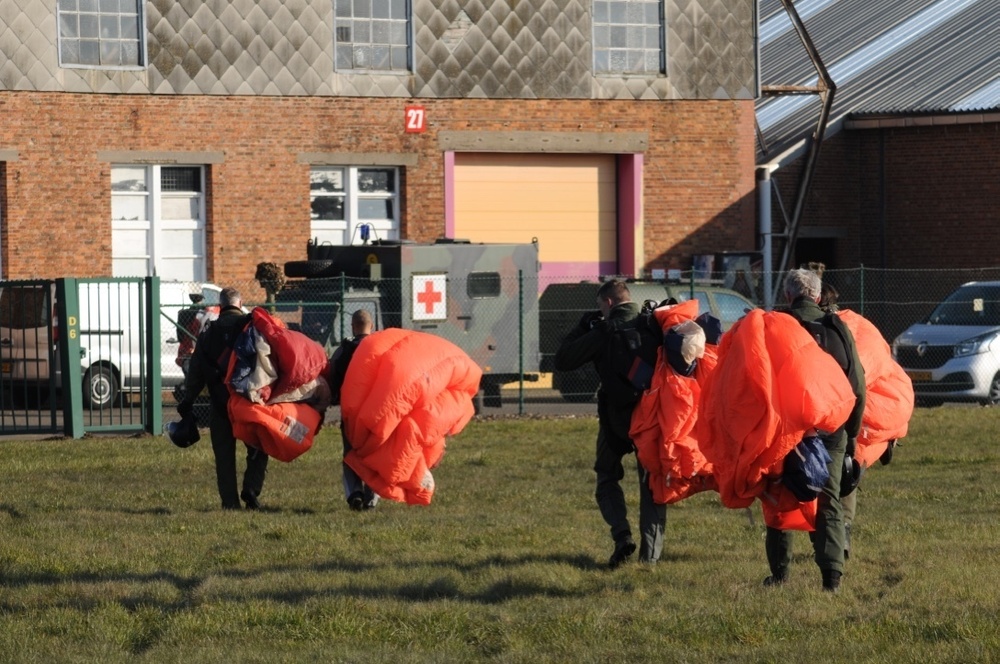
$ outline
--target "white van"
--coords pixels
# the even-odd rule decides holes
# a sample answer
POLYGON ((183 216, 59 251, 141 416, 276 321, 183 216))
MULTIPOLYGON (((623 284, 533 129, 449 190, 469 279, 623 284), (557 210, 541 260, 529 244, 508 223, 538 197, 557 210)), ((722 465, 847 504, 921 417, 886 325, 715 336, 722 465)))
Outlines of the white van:
MULTIPOLYGON (((80 359, 83 382, 83 403, 86 408, 105 408, 115 403, 120 394, 139 391, 146 377, 143 361, 146 342, 143 338, 144 303, 138 282, 97 282, 83 281, 78 284, 80 359)), ((62 387, 57 343, 60 326, 55 314, 54 289, 41 284, 28 285, 12 284, 0 290, 0 387, 13 393, 16 404, 18 395, 41 395, 48 389, 50 382, 50 361, 55 363, 55 386, 62 387), (50 320, 52 332, 51 343, 49 338, 50 320)), ((162 281, 160 285, 160 340, 161 362, 159 370, 163 387, 167 389, 182 383, 185 378, 176 358, 181 339, 176 324, 183 309, 192 306, 193 295, 202 297, 199 307, 219 306, 221 288, 212 284, 162 281)))

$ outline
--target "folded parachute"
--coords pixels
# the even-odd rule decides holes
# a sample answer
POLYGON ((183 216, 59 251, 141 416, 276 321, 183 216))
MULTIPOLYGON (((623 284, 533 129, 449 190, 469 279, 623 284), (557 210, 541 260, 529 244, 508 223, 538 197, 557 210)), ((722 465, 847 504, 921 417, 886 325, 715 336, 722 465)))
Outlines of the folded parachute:
MULTIPOLYGON (((662 504, 674 503, 697 492, 716 488, 711 466, 700 451, 697 440, 692 434, 697 419, 702 383, 715 364, 715 351, 711 350, 707 361, 703 331, 699 343, 689 344, 697 348, 691 357, 678 357, 672 363, 666 357, 677 350, 660 346, 651 386, 643 394, 633 413, 630 434, 636 447, 638 459, 649 475, 650 488, 655 502, 662 504), (691 359, 697 359, 692 370, 686 370, 691 364, 691 359)), ((667 331, 693 325, 698 313, 698 300, 689 300, 678 305, 658 307, 652 313, 662 329, 667 331)))
POLYGON ((701 452, 712 465, 722 503, 731 508, 749 507, 765 490, 768 478, 780 476, 784 457, 810 429, 834 431, 846 421, 856 401, 848 380, 835 360, 822 349, 795 318, 785 313, 752 310, 722 337, 717 366, 705 381, 695 432, 701 452))
POLYGON ((326 378, 327 360, 324 348, 300 332, 288 329, 280 319, 274 317, 263 308, 257 307, 252 312, 251 321, 240 335, 230 359, 226 380, 230 393, 228 410, 235 437, 279 460, 289 462, 310 449, 330 401, 330 391, 326 378))
POLYGON ((479 388, 481 370, 458 346, 440 337, 416 331, 391 328, 371 334, 361 341, 348 367, 341 396, 341 410, 346 438, 351 447, 344 460, 370 488, 383 497, 410 504, 430 504, 435 486, 430 469, 437 465, 445 451, 446 436, 459 433, 474 415, 473 399, 479 388))
MULTIPOLYGON (((859 314, 849 310, 841 310, 836 313, 852 333, 865 374, 866 390, 866 403, 862 421, 862 430, 857 441, 855 459, 865 467, 871 466, 882 455, 890 442, 906 435, 914 406, 914 393, 910 379, 892 356, 890 348, 875 325, 859 314)), ((800 504, 782 484, 776 483, 769 488, 762 500, 762 512, 767 526, 784 530, 815 530, 816 500, 800 504)))

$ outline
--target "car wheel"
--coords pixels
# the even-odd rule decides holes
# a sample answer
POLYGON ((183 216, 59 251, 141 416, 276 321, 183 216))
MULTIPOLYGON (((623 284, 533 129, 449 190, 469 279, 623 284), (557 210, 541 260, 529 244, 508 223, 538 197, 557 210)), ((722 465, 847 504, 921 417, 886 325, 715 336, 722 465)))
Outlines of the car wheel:
POLYGON ((995 406, 1000 405, 1000 372, 998 372, 992 379, 989 390, 988 396, 985 400, 981 402, 984 406, 995 406))
POLYGON ((111 406, 114 402, 118 395, 119 387, 116 377, 110 368, 102 366, 94 366, 87 371, 84 378, 83 403, 87 409, 103 409, 111 406))

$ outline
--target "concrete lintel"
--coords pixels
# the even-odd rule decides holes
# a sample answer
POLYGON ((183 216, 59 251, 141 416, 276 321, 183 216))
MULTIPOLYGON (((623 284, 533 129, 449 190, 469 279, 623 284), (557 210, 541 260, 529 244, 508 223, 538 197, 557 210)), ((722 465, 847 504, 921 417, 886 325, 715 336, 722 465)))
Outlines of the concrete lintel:
POLYGON ((852 130, 877 129, 925 126, 950 126, 976 124, 987 124, 1000 122, 1000 112, 936 114, 920 115, 900 115, 880 117, 868 117, 862 116, 856 119, 850 119, 845 122, 845 128, 852 130))
POLYGON ((5 162, 16 162, 19 158, 19 154, 17 150, 12 150, 0 149, 0 161, 5 162))
POLYGON ((224 163, 225 156, 223 152, 204 152, 156 151, 97 151, 97 159, 101 162, 147 164, 215 164, 224 163))
POLYGON ((494 131, 443 131, 438 134, 438 147, 443 151, 472 152, 574 153, 605 153, 624 154, 645 152, 648 148, 649 141, 647 132, 570 132, 494 131))
POLYGON ((376 166, 404 166, 409 167, 416 166, 418 162, 418 153, 346 153, 300 153, 297 157, 297 162, 312 165, 376 166))

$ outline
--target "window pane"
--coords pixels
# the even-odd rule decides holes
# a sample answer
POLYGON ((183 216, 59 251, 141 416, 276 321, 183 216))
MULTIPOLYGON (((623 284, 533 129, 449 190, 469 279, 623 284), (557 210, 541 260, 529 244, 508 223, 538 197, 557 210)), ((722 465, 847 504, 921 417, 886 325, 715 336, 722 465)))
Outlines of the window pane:
POLYGON ((608 2, 599 0, 596 0, 593 4, 593 13, 592 20, 595 24, 600 23, 605 23, 608 21, 609 13, 608 2))
POLYGON ((105 65, 115 66, 121 64, 121 55, 120 42, 114 41, 102 41, 100 46, 101 50, 101 63, 105 65))
POLYGON ((100 37, 103 39, 111 39, 116 40, 120 37, 119 30, 119 20, 117 16, 100 16, 100 37))
POLYGON ((392 169, 359 169, 358 174, 358 183, 359 191, 364 193, 381 192, 395 193, 395 171, 392 169))
POLYGON ((161 170, 161 187, 163 191, 174 191, 197 192, 201 192, 200 171, 200 167, 163 167, 161 170))
POLYGON ((389 43, 389 21, 372 21, 372 42, 378 44, 385 44, 389 43))
POLYGON ((353 49, 353 66, 356 68, 368 68, 371 64, 371 56, 370 47, 366 46, 359 46, 355 45, 353 49))
POLYGON ((335 0, 335 16, 342 18, 351 16, 351 0, 335 0))
POLYGON ((99 65, 100 63, 98 41, 80 41, 80 64, 95 65, 99 65))
POLYGON ((112 192, 117 192, 122 191, 143 192, 147 191, 146 180, 146 169, 142 167, 120 166, 114 166, 111 171, 112 192))
POLYGON ((409 68, 408 57, 408 51, 407 47, 392 47, 392 58, 391 67, 395 70, 405 70, 409 68))
POLYGON ((392 201, 385 199, 360 199, 358 202, 358 217, 362 219, 392 219, 392 201))
POLYGON ((391 0, 391 8, 390 10, 392 19, 399 19, 404 20, 407 18, 406 11, 406 4, 405 0, 391 0))
POLYGON ((143 221, 147 219, 146 207, 148 198, 144 195, 112 195, 112 220, 139 221, 143 221))
POLYGON ((389 8, 390 4, 389 0, 372 0, 372 10, 371 17, 378 19, 387 19, 390 17, 389 12, 389 8))
POLYGON ((344 198, 337 196, 315 196, 311 202, 311 218, 322 220, 344 220, 344 198))
POLYGON ((140 64, 139 57, 138 42, 121 42, 122 54, 121 64, 136 66, 140 64))
POLYGON ((482 273, 471 273, 468 278, 467 283, 467 295, 471 298, 481 298, 498 297, 501 292, 501 278, 499 273, 493 272, 486 272, 482 273))
POLYGON ((371 0, 353 0, 353 16, 359 18, 371 18, 371 0))
POLYGON ((79 10, 82 12, 97 12, 99 9, 98 0, 79 0, 79 10))
POLYGON ((372 65, 373 69, 386 70, 390 68, 390 59, 389 57, 390 51, 389 46, 377 45, 372 47, 372 65))
POLYGON ((58 5, 58 9, 61 11, 76 11, 78 8, 76 0, 59 0, 58 5))
POLYGON ((310 188, 312 192, 344 192, 344 171, 340 168, 334 169, 313 169, 310 174, 310 188))
POLYGON ((336 48, 336 66, 338 70, 352 69, 353 65, 352 57, 353 55, 353 50, 351 46, 338 44, 336 48))
POLYGON ((80 14, 80 36, 84 38, 99 38, 99 29, 100 29, 98 17, 95 15, 80 14))
POLYGON ((79 35, 79 27, 78 16, 73 14, 61 14, 59 21, 61 35, 65 38, 77 38, 79 35))
POLYGON ((352 25, 353 34, 350 37, 349 41, 360 42, 371 42, 370 29, 370 22, 366 20, 362 21, 354 21, 352 25))
POLYGON ((80 51, 79 40, 63 39, 60 44, 60 55, 62 63, 75 64, 80 63, 80 51))
POLYGON ((118 13, 120 8, 118 0, 100 0, 99 3, 100 11, 107 13, 118 13))
POLYGON ((199 205, 200 197, 196 196, 164 196, 161 201, 162 218, 165 220, 194 220, 199 218, 199 205))

